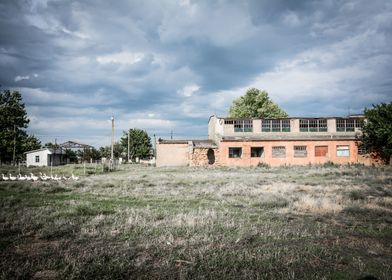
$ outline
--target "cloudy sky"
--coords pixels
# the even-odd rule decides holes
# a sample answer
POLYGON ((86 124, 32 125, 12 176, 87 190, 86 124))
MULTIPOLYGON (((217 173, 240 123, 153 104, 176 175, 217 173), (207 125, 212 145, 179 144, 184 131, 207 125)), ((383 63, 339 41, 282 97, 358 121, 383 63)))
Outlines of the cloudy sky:
POLYGON ((97 146, 110 144, 110 115, 115 114, 117 140, 125 129, 135 127, 147 130, 149 134, 169 139, 171 130, 175 138, 202 138, 207 136, 207 122, 210 115, 226 116, 231 102, 252 86, 268 91, 271 98, 292 116, 342 116, 351 113, 361 113, 364 108, 380 102, 391 102, 392 95, 392 1, 339 1, 227 0, 205 1, 179 0, 115 0, 0 0, 0 83, 3 88, 17 89, 22 93, 31 122, 28 131, 46 142, 74 140, 97 146))

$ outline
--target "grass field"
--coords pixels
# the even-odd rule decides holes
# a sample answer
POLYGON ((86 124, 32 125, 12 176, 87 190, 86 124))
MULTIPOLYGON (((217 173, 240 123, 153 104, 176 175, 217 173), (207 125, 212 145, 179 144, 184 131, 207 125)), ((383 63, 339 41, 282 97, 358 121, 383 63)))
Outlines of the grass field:
MULTIPOLYGON (((85 176, 78 181, 48 182, 0 182, 0 279, 168 279, 358 279, 369 275, 379 279, 392 279, 392 167, 337 166, 312 166, 269 168, 162 168, 134 165, 129 165, 116 172, 101 174, 85 176)), ((82 166, 53 168, 55 173, 82 174, 82 166)), ((22 168, 21 173, 31 172, 22 168)), ((1 173, 10 172, 3 169, 1 173)))

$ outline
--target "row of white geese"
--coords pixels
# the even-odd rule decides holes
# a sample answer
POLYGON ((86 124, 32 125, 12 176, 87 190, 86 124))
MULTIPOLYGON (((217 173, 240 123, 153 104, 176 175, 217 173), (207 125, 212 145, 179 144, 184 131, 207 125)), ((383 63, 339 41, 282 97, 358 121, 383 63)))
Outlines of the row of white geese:
POLYGON ((45 181, 52 180, 56 181, 67 180, 72 180, 76 181, 80 178, 73 175, 75 174, 73 174, 69 177, 63 176, 65 175, 59 176, 57 174, 48 176, 44 173, 40 172, 38 176, 36 176, 32 173, 30 173, 30 176, 26 175, 23 175, 19 174, 13 177, 10 173, 9 176, 5 176, 3 173, 1 179, 3 181, 45 181))

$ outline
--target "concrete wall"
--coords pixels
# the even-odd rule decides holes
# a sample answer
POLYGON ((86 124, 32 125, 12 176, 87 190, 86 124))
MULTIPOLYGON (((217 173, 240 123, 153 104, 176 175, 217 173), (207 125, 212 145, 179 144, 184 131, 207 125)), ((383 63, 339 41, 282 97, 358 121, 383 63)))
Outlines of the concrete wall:
POLYGON ((38 151, 26 154, 26 165, 29 166, 48 166, 48 155, 49 151, 47 150, 40 150, 42 151, 38 151), (35 161, 36 156, 39 156, 39 161, 37 164, 35 161))
POLYGON ((156 166, 189 166, 189 144, 184 144, 160 143, 158 142, 156 146, 156 166))
POLYGON ((269 141, 227 142, 225 141, 220 143, 219 162, 221 165, 232 166, 249 166, 256 165, 259 163, 265 163, 273 166, 286 165, 305 165, 310 163, 313 164, 322 164, 330 161, 338 164, 357 163, 361 162, 357 154, 357 147, 355 141, 351 140, 331 141, 326 140, 318 141, 313 140, 311 141, 269 141), (286 156, 283 158, 272 158, 272 146, 286 146, 286 156), (350 155, 346 157, 338 157, 336 154, 337 145, 348 145, 349 147, 350 155), (264 157, 260 158, 251 158, 250 153, 251 147, 264 147, 264 157), (307 146, 307 157, 294 157, 294 146, 307 146), (229 158, 229 147, 242 147, 242 154, 241 158, 229 158), (326 156, 318 157, 315 156, 315 146, 328 146, 328 152, 326 156))

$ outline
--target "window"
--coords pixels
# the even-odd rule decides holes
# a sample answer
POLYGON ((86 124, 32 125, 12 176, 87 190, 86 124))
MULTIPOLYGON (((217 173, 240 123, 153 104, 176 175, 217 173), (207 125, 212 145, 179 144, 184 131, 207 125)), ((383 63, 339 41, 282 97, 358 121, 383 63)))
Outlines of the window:
POLYGON ((362 128, 364 120, 362 119, 354 119, 352 118, 346 119, 340 118, 342 119, 336 119, 336 131, 341 132, 351 132, 355 131, 355 128, 360 129, 362 128))
POLYGON ((253 121, 251 120, 234 120, 234 131, 237 132, 252 132, 253 130, 253 121))
POLYGON ((366 147, 364 145, 360 144, 358 147, 358 155, 366 155, 368 153, 366 147))
POLYGON ((253 121, 251 120, 245 120, 243 121, 244 123, 244 132, 252 132, 253 130, 253 121))
POLYGON ((337 157, 346 157, 350 156, 350 152, 349 147, 348 145, 340 145, 342 146, 337 146, 336 153, 337 157))
POLYGON ((256 157, 261 158, 259 157, 264 157, 264 147, 251 147, 251 157, 256 157))
POLYGON ((363 126, 364 120, 362 119, 355 119, 355 128, 361 129, 363 126))
POLYGON ((320 132, 327 132, 328 128, 327 130, 327 120, 325 119, 319 119, 318 122, 318 127, 320 132))
POLYGON ((300 119, 300 131, 303 132, 308 132, 309 125, 309 121, 306 119, 300 119))
POLYGON ((38 163, 40 162, 40 158, 38 154, 36 157, 35 155, 35 162, 38 163))
POLYGON ((229 148, 229 158, 241 158, 242 154, 242 148, 234 147, 233 148, 229 148))
POLYGON ((346 131, 354 131, 354 119, 349 119, 347 120, 346 121, 346 131))
POLYGON ((315 146, 315 156, 318 157, 323 157, 327 156, 328 152, 328 146, 315 146))
POLYGON ((274 119, 270 120, 262 120, 262 131, 265 132, 271 132, 269 131, 276 132, 290 132, 290 120, 284 119, 285 120, 277 119, 274 119))
POLYGON ((309 120, 309 131, 312 132, 317 132, 318 130, 318 120, 314 119, 310 119, 312 120, 309 120))
POLYGON ((294 157, 307 157, 307 146, 294 146, 294 157))
POLYGON ((232 120, 226 120, 225 119, 224 124, 232 124, 235 122, 232 120))
POLYGON ((270 132, 271 130, 271 120, 262 120, 262 131, 265 132, 270 132))
POLYGON ((324 132, 328 131, 327 120, 328 119, 300 119, 300 131, 303 132, 324 132))
POLYGON ((341 131, 345 131, 345 120, 343 119, 336 119, 336 131, 340 132, 341 131))
POLYGON ((275 132, 280 132, 280 120, 272 120, 272 131, 275 132))
POLYGON ((282 120, 282 132, 290 132, 290 120, 282 120))
POLYGON ((272 157, 275 158, 282 158, 286 157, 286 148, 283 146, 274 146, 276 147, 272 147, 272 157))

